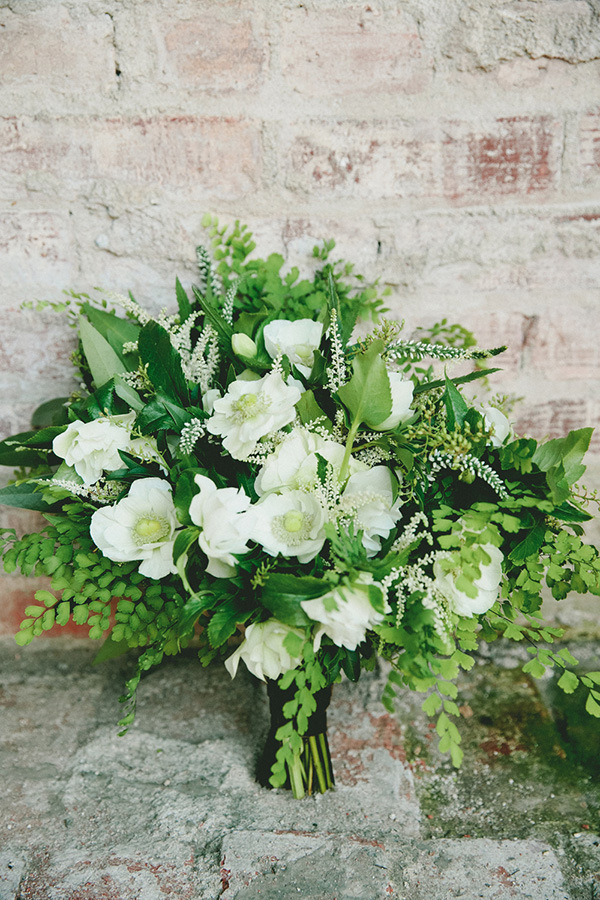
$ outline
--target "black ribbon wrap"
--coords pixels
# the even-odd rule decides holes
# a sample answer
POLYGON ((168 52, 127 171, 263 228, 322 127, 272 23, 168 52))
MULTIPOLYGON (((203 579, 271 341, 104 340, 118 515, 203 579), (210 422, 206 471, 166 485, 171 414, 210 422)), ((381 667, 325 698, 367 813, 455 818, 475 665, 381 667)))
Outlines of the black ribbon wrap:
MULTIPOLYGON (((269 780, 272 765, 275 761, 276 753, 282 743, 275 738, 276 731, 288 721, 283 714, 283 705, 294 698, 297 689, 294 683, 290 688, 283 690, 278 686, 277 681, 268 679, 267 684, 267 691, 270 713, 270 725, 263 752, 257 766, 257 779, 260 784, 266 787, 271 787, 269 780)), ((327 711, 332 697, 332 686, 330 685, 315 693, 316 710, 309 716, 307 731, 302 737, 306 739, 311 736, 323 735, 328 759, 330 758, 327 736, 327 711)), ((290 788, 289 782, 284 786, 290 788)))

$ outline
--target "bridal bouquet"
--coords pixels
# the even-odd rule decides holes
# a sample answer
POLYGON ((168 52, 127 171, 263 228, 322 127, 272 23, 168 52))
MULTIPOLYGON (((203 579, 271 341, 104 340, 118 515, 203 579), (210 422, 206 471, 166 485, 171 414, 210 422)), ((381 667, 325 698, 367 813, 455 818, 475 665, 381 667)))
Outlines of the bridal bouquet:
POLYGON ((397 686, 425 693, 424 709, 436 719, 440 745, 460 765, 456 675, 471 666, 478 643, 501 637, 527 642, 531 657, 523 669, 535 677, 557 666, 564 691, 586 690, 588 712, 600 716, 600 671, 577 676, 569 650, 552 648, 562 632, 540 619, 543 585, 559 600, 571 591, 600 593, 599 551, 582 541, 586 493, 577 487, 592 430, 584 428, 545 443, 514 435, 500 402, 474 403, 460 387, 491 375, 482 362, 504 349, 477 350, 466 330, 443 323, 413 339, 403 339, 399 322, 384 320, 363 339, 353 338, 356 317, 381 308, 376 287, 359 281, 348 267, 326 261, 332 244, 315 251, 320 267, 312 280, 299 281, 297 269, 282 277, 282 257, 247 260, 253 245, 244 226, 228 232, 212 220, 213 254, 199 249, 199 279, 189 295, 177 281, 177 312, 151 315, 129 297, 109 295, 98 302, 74 294, 65 306, 75 318, 79 346, 73 356, 81 387, 69 397, 47 402, 34 413, 34 430, 0 442, 0 463, 17 469, 13 483, 0 491, 0 503, 41 511, 46 522, 40 531, 18 539, 9 529, 0 533, 5 570, 50 576, 50 589, 38 590, 16 637, 21 646, 54 625, 87 624, 91 638, 106 637, 99 658, 140 647, 136 672, 126 686, 124 729, 133 721, 136 689, 143 672, 186 646, 195 645, 204 666, 219 656, 232 678, 242 663, 268 685, 273 719, 262 774, 272 786, 290 786, 296 797, 333 786, 324 714, 333 684, 345 676, 353 680, 383 657, 391 671, 382 702, 391 710, 397 686), (448 374, 456 361, 472 371, 457 378, 448 374))

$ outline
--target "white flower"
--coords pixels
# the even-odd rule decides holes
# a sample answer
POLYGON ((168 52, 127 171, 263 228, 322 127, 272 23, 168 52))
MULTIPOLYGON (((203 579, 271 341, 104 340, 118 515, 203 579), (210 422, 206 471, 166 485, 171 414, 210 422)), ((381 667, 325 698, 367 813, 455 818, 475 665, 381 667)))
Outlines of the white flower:
POLYGON ((278 372, 266 375, 256 380, 238 379, 231 383, 225 396, 215 400, 213 413, 206 423, 207 430, 211 433, 223 437, 223 446, 236 459, 244 460, 253 452, 260 438, 283 427, 295 418, 295 404, 300 400, 301 392, 296 385, 286 385, 278 372))
POLYGON ((374 428, 378 431, 384 431, 396 429, 399 423, 408 420, 412 414, 410 407, 413 399, 414 386, 412 381, 404 379, 401 373, 388 370, 388 374, 392 397, 392 410, 389 416, 374 428))
MULTIPOLYGON (((303 427, 298 427, 293 429, 266 459, 255 481, 255 489, 260 496, 268 492, 290 489, 310 489, 316 485, 318 478, 318 454, 332 465, 334 472, 338 472, 341 466, 345 451, 344 445, 332 440, 327 440, 303 427)), ((361 471, 367 467, 353 458, 350 461, 350 471, 361 471)))
POLYGON ((263 681, 267 678, 274 680, 287 671, 298 667, 302 661, 302 656, 292 656, 285 647, 283 642, 288 634, 293 633, 304 639, 303 632, 282 623, 275 619, 270 619, 266 622, 250 624, 246 629, 244 640, 235 652, 225 661, 225 665, 232 678, 236 675, 240 659, 244 661, 250 672, 263 681))
POLYGON ((207 557, 209 561, 206 571, 215 577, 226 578, 235 574, 235 554, 245 553, 248 549, 247 542, 250 537, 253 518, 248 512, 250 505, 250 500, 243 490, 232 488, 218 489, 212 480, 202 475, 195 475, 195 482, 201 491, 193 497, 189 509, 189 515, 194 523, 202 528, 198 541, 200 547, 207 557))
POLYGON ((499 447, 504 443, 510 432, 510 424, 507 418, 498 408, 489 406, 483 406, 481 410, 486 426, 493 432, 489 439, 491 443, 494 447, 499 447))
POLYGON ((209 414, 213 413, 214 407, 214 401, 221 397, 220 391, 216 387, 205 392, 202 397, 202 404, 203 410, 209 414))
POLYGON ((90 530, 93 541, 107 558, 119 562, 142 560, 139 570, 141 574, 154 579, 159 579, 177 572, 173 559, 174 534, 178 524, 171 493, 171 487, 165 480, 158 478, 142 478, 133 482, 128 495, 115 505, 101 508, 92 514, 90 530))
POLYGON ((314 642, 315 651, 319 649, 323 635, 326 635, 338 646, 353 650, 364 640, 367 630, 383 621, 384 615, 391 610, 379 585, 375 584, 370 574, 362 573, 354 583, 340 586, 318 598, 302 601, 300 605, 308 617, 321 624, 315 633, 314 642))
POLYGON ((310 319, 300 319, 295 321, 281 320, 275 320, 266 325, 263 331, 266 350, 273 359, 282 354, 286 355, 291 363, 307 378, 310 374, 314 361, 314 353, 320 345, 323 329, 323 325, 310 319))
POLYGON ((374 555, 381 549, 381 540, 386 538, 401 516, 399 498, 394 501, 392 475, 387 466, 376 466, 366 471, 355 473, 349 479, 340 501, 340 510, 342 514, 351 515, 359 529, 363 531, 362 543, 370 557, 374 555))
POLYGON ((69 424, 65 431, 55 437, 53 441, 53 452, 64 460, 68 465, 73 467, 86 485, 91 485, 98 481, 104 471, 113 471, 124 466, 118 450, 128 450, 131 442, 131 429, 136 414, 132 412, 126 415, 112 416, 95 419, 87 423, 77 420, 69 424))
POLYGON ((297 557, 300 563, 305 563, 313 559, 321 549, 325 541, 325 531, 326 513, 318 501, 312 494, 302 491, 289 491, 281 494, 270 494, 259 501, 253 508, 255 519, 253 525, 252 538, 263 546, 264 550, 272 556, 297 557))
POLYGON ((489 544, 482 544, 478 546, 490 557, 490 563, 479 563, 481 576, 473 582, 477 595, 473 598, 456 587, 456 580, 461 574, 460 570, 446 571, 442 561, 449 556, 444 553, 440 554, 434 563, 433 571, 437 588, 447 600, 452 611, 458 615, 468 617, 483 613, 490 609, 498 598, 502 573, 503 554, 496 546, 489 544))

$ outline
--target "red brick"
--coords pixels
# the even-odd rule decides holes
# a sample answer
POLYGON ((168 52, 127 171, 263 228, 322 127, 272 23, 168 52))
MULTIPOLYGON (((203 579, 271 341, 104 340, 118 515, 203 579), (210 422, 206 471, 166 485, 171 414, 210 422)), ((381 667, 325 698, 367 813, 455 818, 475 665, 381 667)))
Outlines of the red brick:
POLYGON ((48 3, 38 9, 16 7, 14 12, 7 8, 0 10, 0 85, 31 83, 32 93, 44 85, 52 85, 63 89, 69 85, 76 92, 111 88, 115 82, 115 69, 112 20, 108 14, 92 15, 88 12, 82 16, 60 4, 48 3))
POLYGON ((290 143, 284 167, 288 172, 287 185, 308 193, 363 197, 367 199, 435 196, 439 190, 436 185, 439 169, 439 142, 436 138, 434 125, 416 123, 410 127, 401 123, 371 121, 373 122, 336 121, 325 124, 309 122, 295 127, 290 143))
POLYGON ((488 199, 496 196, 537 194, 557 187, 560 174, 560 160, 562 149, 562 127, 559 121, 546 116, 526 117, 499 118, 491 125, 478 130, 462 123, 454 123, 443 143, 444 196, 450 199, 461 199, 468 196, 478 199, 488 199))
POLYGON ((261 83, 266 60, 266 41, 257 34, 253 17, 243 14, 238 8, 228 15, 226 10, 214 10, 209 12, 204 8, 197 8, 195 17, 171 26, 164 35, 167 66, 173 70, 181 86, 224 93, 239 90, 256 89, 261 83))
POLYGON ((405 93, 412 94, 423 91, 431 81, 433 69, 432 61, 424 49, 415 23, 404 10, 388 10, 382 15, 375 12, 369 6, 362 5, 338 10, 314 10, 301 6, 287 12, 282 23, 281 53, 284 79, 296 91, 314 96, 405 93))
POLYGON ((454 201, 476 203, 507 195, 542 194, 558 186, 562 136, 561 122, 546 117, 534 118, 495 119, 476 130, 469 122, 427 120, 410 123, 393 121, 336 121, 328 124, 311 122, 296 126, 287 150, 288 185, 305 191, 379 199, 417 197, 441 197, 454 201))
MULTIPOLYGON (((47 579, 34 578, 28 579, 22 576, 10 576, 2 575, 0 579, 0 636, 14 635, 18 632, 21 621, 25 618, 25 609, 30 605, 39 605, 34 596, 37 590, 49 588, 49 583, 47 579)), ((79 626, 71 621, 66 626, 56 626, 50 631, 42 633, 41 637, 57 637, 69 635, 74 637, 87 638, 89 630, 88 626, 79 626)))
POLYGON ((584 175, 597 175, 600 168, 600 110, 593 110, 582 116, 579 134, 579 159, 581 168, 584 175))
POLYGON ((56 120, 6 118, 0 122, 0 146, 4 146, 3 161, 4 170, 20 176, 35 171, 48 171, 62 178, 64 184, 104 179, 142 184, 202 188, 217 196, 236 195, 257 187, 261 171, 260 132, 255 123, 237 118, 181 116, 170 115, 162 117, 56 120))

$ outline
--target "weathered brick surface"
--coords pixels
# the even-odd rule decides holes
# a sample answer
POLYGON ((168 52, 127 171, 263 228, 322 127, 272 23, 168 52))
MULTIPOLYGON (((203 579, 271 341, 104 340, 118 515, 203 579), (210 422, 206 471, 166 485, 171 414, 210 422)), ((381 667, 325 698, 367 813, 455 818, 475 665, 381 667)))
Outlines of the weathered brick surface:
POLYGON ((7 87, 34 94, 40 85, 72 95, 82 92, 106 92, 114 86, 116 78, 113 39, 113 18, 107 11, 93 16, 89 8, 83 9, 63 3, 28 4, 26 9, 4 4, 0 12, 0 88, 7 87))
POLYGON ((384 95, 400 91, 409 94, 420 93, 430 84, 433 73, 433 61, 424 48, 416 21, 402 8, 392 9, 385 15, 371 6, 362 4, 338 9, 315 9, 302 5, 286 11, 282 24, 282 38, 280 51, 285 82, 295 91, 312 96, 346 95, 359 93, 384 95))
POLYGON ((259 132, 256 124, 236 118, 168 115, 146 117, 91 119, 70 122, 45 119, 4 119, 0 125, 0 144, 4 147, 3 162, 6 171, 18 175, 38 171, 48 171, 68 182, 91 182, 95 179, 175 186, 200 185, 214 196, 235 196, 260 186, 261 160, 259 132))

